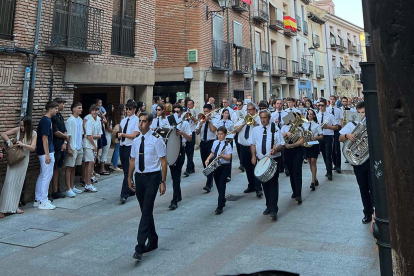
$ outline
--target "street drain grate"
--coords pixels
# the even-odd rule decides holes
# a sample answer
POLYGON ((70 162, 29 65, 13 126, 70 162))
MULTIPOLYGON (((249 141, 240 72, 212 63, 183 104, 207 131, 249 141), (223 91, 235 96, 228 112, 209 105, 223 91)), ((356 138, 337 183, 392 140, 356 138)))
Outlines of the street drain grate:
POLYGON ((354 175, 354 171, 352 170, 342 170, 341 173, 343 174, 350 175, 354 175))
POLYGON ((242 198, 246 196, 244 195, 235 195, 229 194, 226 198, 227 201, 237 201, 242 198))

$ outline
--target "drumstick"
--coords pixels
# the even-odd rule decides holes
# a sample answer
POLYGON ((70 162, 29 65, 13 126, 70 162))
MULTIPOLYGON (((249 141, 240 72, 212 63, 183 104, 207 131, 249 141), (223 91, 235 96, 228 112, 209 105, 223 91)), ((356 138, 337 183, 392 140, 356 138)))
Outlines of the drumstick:
MULTIPOLYGON (((269 154, 266 159, 264 163, 262 164, 265 164, 268 160, 269 159, 271 154, 269 154)), ((276 143, 273 148, 271 149, 275 149, 276 147, 276 143)))

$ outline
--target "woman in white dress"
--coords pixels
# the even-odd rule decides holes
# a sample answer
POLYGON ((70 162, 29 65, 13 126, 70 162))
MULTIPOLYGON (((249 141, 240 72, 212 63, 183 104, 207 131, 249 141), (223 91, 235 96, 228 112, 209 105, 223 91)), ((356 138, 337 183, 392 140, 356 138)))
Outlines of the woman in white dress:
POLYGON ((14 213, 21 214, 24 212, 18 208, 20 197, 27 171, 30 153, 36 150, 36 132, 34 131, 31 117, 25 117, 20 121, 20 126, 12 129, 2 134, 1 136, 4 142, 11 145, 16 144, 21 147, 22 147, 25 154, 25 159, 11 167, 7 166, 7 171, 5 180, 0 197, 0 218, 4 218, 6 213, 14 213), (15 143, 12 142, 9 137, 15 135, 16 139, 15 143))

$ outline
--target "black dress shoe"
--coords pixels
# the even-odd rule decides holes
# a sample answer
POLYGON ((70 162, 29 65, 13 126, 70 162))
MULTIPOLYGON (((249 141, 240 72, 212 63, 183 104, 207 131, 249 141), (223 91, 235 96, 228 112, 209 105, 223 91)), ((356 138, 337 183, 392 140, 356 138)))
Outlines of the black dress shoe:
POLYGON ((298 196, 294 199, 299 203, 297 204, 302 204, 302 198, 298 196))
POLYGON ((181 194, 178 198, 178 202, 182 201, 182 197, 181 194))
POLYGON ((263 211, 263 215, 269 215, 271 213, 269 209, 267 207, 266 210, 263 211))
POLYGON ((158 248, 158 244, 156 243, 148 243, 144 250, 144 253, 147 253, 152 251, 158 248))
POLYGON ((125 204, 127 199, 125 198, 121 198, 120 201, 121 204, 125 204))
POLYGON ((239 166, 239 169, 243 172, 245 172, 245 168, 243 166, 239 166))
POLYGON ((328 174, 326 172, 325 177, 328 177, 328 174))
POLYGON ((333 169, 335 172, 337 170, 337 166, 334 166, 333 169))
POLYGON ((226 182, 230 182, 231 181, 231 177, 227 177, 226 182))
POLYGON ((315 183, 312 182, 310 186, 311 190, 314 191, 315 191, 315 183))
POLYGON ((293 193, 292 192, 291 198, 296 198, 296 195, 293 193))
POLYGON ((142 257, 142 253, 139 253, 135 252, 133 256, 133 258, 137 260, 139 263, 141 261, 142 257))
POLYGON ((223 213, 223 209, 221 208, 217 208, 215 211, 216 215, 219 215, 223 213))
POLYGON ((329 175, 327 176, 329 181, 332 181, 333 180, 332 175, 329 175))
POLYGON ((341 174, 341 168, 337 168, 336 171, 337 173, 341 174))
POLYGON ((285 173, 287 177, 290 176, 290 172, 287 170, 285 170, 285 173))
POLYGON ((177 203, 173 202, 172 202, 169 207, 170 210, 174 210, 178 208, 178 207, 177 203))
POLYGON ((191 174, 195 173, 195 170, 187 171, 191 174))
POLYGON ((191 174, 190 173, 186 171, 182 174, 187 177, 191 174))
POLYGON ((256 191, 256 195, 259 199, 260 198, 263 196, 263 192, 262 191, 258 191, 257 193, 256 191))
POLYGON ((363 219, 362 218, 362 223, 365 224, 367 224, 371 222, 372 220, 372 215, 365 215, 363 219))
POLYGON ((319 182, 316 178, 315 182, 315 186, 319 186, 319 182))
POLYGON ((211 190, 212 189, 207 186, 206 186, 202 189, 204 190, 208 193, 211 191, 211 190))
POLYGON ((250 193, 256 191, 254 189, 248 188, 244 190, 244 193, 250 193))
POLYGON ((277 218, 277 212, 271 212, 270 217, 274 220, 278 219, 277 218))

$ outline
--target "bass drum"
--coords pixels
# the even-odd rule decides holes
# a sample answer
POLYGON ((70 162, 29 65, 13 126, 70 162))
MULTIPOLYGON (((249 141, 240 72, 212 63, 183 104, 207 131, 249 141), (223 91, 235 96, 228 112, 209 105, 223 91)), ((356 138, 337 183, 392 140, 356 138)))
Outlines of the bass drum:
POLYGON ((277 162, 274 160, 270 158, 263 158, 263 159, 259 161, 256 165, 254 172, 254 175, 262 182, 267 182, 275 175, 277 168, 277 162))
POLYGON ((171 166, 175 164, 178 158, 181 148, 181 136, 176 134, 178 133, 177 132, 175 128, 161 128, 156 130, 157 133, 161 136, 162 136, 166 145, 166 154, 167 164, 171 166))

